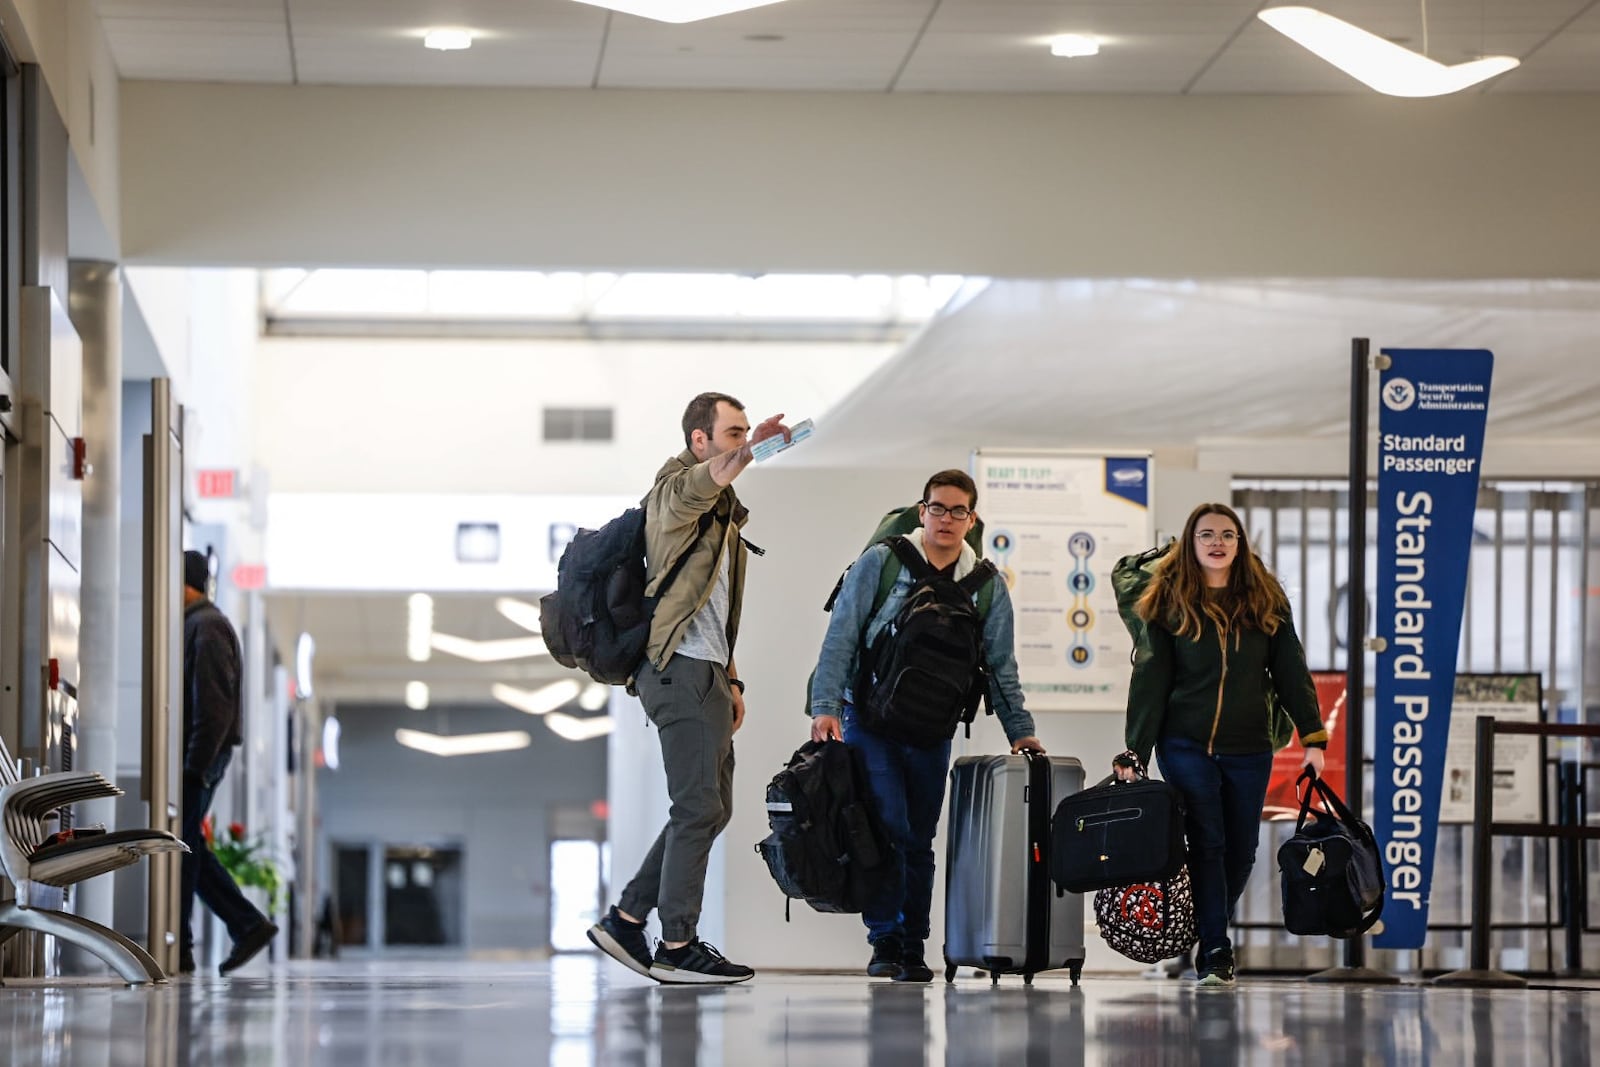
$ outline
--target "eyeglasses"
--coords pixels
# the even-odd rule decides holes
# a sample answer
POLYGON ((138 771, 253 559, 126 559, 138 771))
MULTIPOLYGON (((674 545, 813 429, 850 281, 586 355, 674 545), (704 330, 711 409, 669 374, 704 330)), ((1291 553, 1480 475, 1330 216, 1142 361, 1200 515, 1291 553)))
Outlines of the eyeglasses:
POLYGON ((970 508, 963 506, 950 507, 937 503, 922 502, 922 506, 928 514, 936 518, 941 518, 947 515, 958 521, 963 521, 972 516, 973 512, 970 508))
POLYGON ((1240 539, 1238 534, 1231 530, 1219 532, 1211 530, 1204 530, 1196 533, 1196 540, 1203 545, 1209 546, 1218 543, 1229 546, 1235 545, 1240 539))

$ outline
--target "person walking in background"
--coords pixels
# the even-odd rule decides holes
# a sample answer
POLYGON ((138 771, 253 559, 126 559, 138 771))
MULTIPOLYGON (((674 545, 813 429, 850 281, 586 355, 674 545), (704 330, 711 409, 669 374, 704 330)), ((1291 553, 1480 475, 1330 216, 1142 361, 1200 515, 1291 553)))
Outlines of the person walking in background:
POLYGON ((240 967, 271 943, 279 928, 246 898, 207 844, 201 827, 236 747, 242 742, 241 659, 239 639, 231 623, 208 597, 209 563, 208 556, 192 550, 184 552, 184 582, 182 838, 189 848, 181 861, 180 973, 194 973, 192 918, 195 895, 224 922, 232 942, 231 952, 218 969, 223 976, 240 967))

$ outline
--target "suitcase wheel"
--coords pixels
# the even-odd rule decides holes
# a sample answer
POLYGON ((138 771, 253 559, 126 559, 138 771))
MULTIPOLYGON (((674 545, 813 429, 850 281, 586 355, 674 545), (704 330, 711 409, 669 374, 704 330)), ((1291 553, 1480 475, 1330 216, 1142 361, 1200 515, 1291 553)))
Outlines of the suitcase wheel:
POLYGON ((950 984, 953 981, 957 972, 957 966, 947 961, 944 973, 945 981, 950 984))
POLYGON ((1024 985, 1032 987, 1034 975, 1031 973, 1025 973, 1023 976, 1024 985))
POLYGON ((1071 983, 1073 987, 1078 987, 1080 980, 1084 961, 1079 960, 1069 961, 1069 970, 1071 983))
POLYGON ((996 972, 990 972, 989 976, 991 980, 991 985, 996 987, 999 983, 999 974, 996 972))

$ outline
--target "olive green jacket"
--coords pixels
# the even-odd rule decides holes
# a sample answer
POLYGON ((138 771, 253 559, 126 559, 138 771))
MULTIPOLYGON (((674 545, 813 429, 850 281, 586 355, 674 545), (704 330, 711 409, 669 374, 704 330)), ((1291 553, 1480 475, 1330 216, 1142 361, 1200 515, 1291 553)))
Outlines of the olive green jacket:
POLYGON ((1306 747, 1325 747, 1328 739, 1302 647, 1290 618, 1284 617, 1273 635, 1254 629, 1233 630, 1225 640, 1212 618, 1203 615, 1203 629, 1198 638, 1181 637, 1157 622, 1148 623, 1148 653, 1141 649, 1134 665, 1127 708, 1125 744, 1148 765, 1151 751, 1161 737, 1180 736, 1204 744, 1210 753, 1247 754, 1272 752, 1265 687, 1272 685, 1306 747))
POLYGON ((642 505, 646 515, 647 596, 655 596, 665 575, 685 552, 692 552, 655 607, 647 649, 648 661, 663 670, 680 643, 689 622, 710 598, 725 548, 734 550, 729 571, 728 645, 731 654, 737 637, 748 554, 739 532, 748 518, 748 510, 741 505, 732 487, 720 487, 712 478, 708 462, 698 462, 687 449, 664 464, 642 505), (701 537, 701 519, 709 512, 715 517, 701 537))

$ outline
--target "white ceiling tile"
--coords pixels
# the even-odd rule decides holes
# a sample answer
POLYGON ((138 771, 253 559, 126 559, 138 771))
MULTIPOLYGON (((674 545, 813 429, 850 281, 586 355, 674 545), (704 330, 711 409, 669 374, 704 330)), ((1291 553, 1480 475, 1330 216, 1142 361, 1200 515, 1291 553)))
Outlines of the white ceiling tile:
MULTIPOLYGON (((1257 0, 792 0, 704 22, 673 26, 565 0, 286 0, 295 52, 289 53, 285 0, 101 0, 99 6, 119 68, 126 77, 281 82, 296 72, 302 82, 335 84, 566 87, 590 85, 599 66, 601 87, 884 92, 899 71, 898 91, 1109 93, 1173 93, 1191 85, 1200 93, 1365 93, 1365 89, 1256 21, 1257 0), (1105 39, 1101 56, 1079 61, 1057 61, 1043 50, 1046 38, 1062 32, 1092 33, 1105 39), (479 35, 473 48, 463 53, 423 55, 416 42, 422 30, 437 26, 464 27, 479 35)), ((1428 53, 1451 63, 1483 53, 1533 54, 1525 66, 1493 84, 1492 92, 1600 92, 1600 11, 1587 0, 1428 0, 1428 53)), ((1319 8, 1421 51, 1421 6, 1408 0, 1320 0, 1319 8)))

